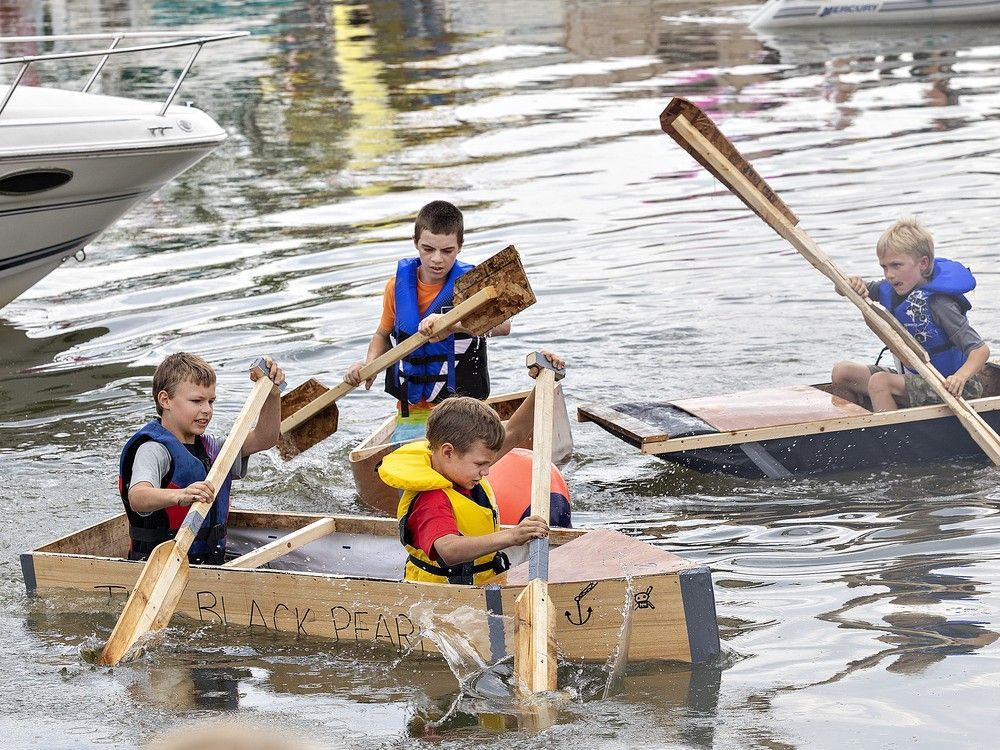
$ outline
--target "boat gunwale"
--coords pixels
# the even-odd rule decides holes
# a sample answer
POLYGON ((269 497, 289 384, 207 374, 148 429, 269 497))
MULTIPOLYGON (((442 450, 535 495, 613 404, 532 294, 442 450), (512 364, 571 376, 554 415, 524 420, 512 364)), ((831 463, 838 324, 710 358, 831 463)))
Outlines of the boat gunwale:
MULTIPOLYGON (((598 404, 583 404, 578 407, 577 416, 579 422, 593 422, 617 437, 638 447, 641 453, 647 455, 658 455, 730 445, 796 437, 925 421, 955 416, 946 404, 935 404, 850 416, 790 423, 785 425, 715 432, 681 437, 662 437, 663 432, 636 417, 615 411, 614 406, 598 404), (649 427, 649 431, 642 435, 623 426, 631 420, 636 420, 649 427), (614 422, 614 414, 619 414, 625 419, 614 422), (605 414, 598 415, 590 409, 599 410, 605 414)), ((966 401, 978 413, 1000 410, 1000 396, 988 396, 966 401)), ((810 386, 822 390, 822 384, 810 386)))
MULTIPOLYGON (((234 516, 242 520, 261 518, 269 520, 284 519, 304 522, 300 525, 248 524, 229 524, 230 528, 276 528, 291 533, 315 521, 328 518, 337 521, 345 521, 348 528, 344 529, 337 524, 336 533, 361 536, 394 537, 398 535, 398 522, 394 519, 382 517, 329 514, 308 514, 296 512, 233 510, 230 515, 231 520, 234 516), (367 531, 349 527, 372 523, 372 528, 367 531)), ((128 519, 122 512, 65 535, 22 553, 55 558, 87 559, 145 565, 145 561, 134 561, 120 556, 64 551, 51 548, 57 545, 70 543, 74 540, 96 532, 102 528, 121 524, 128 519)), ((326 578, 367 581, 404 582, 404 579, 366 578, 362 576, 308 571, 273 570, 264 567, 244 568, 192 564, 191 569, 217 570, 251 572, 277 572, 299 574, 299 573, 326 578)), ((597 529, 554 529, 550 533, 551 545, 556 548, 597 529)), ((469 586, 466 588, 483 588, 483 586, 469 586)), ((249 554, 256 551, 259 547, 243 554, 249 554)), ((513 528, 503 524, 501 528, 513 528)), ((453 586, 455 584, 433 584, 453 586)))

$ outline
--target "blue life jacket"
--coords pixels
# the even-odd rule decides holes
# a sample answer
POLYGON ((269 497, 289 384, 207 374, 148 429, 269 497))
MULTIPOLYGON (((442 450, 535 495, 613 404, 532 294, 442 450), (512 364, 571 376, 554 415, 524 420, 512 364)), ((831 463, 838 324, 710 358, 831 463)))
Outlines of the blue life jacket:
MULTIPOLYGON (((886 279, 879 284, 879 302, 890 311, 930 355, 933 366, 945 377, 952 375, 965 363, 967 357, 948 337, 933 316, 930 303, 935 295, 943 294, 955 299, 964 313, 971 309, 971 304, 964 294, 975 288, 976 282, 970 270, 960 263, 943 258, 937 258, 934 262, 934 270, 930 279, 926 283, 914 288, 904 299, 894 294, 891 284, 886 279), (896 304, 892 304, 895 296, 896 304)), ((904 367, 904 372, 913 373, 911 369, 904 367)))
MULTIPOLYGON (((158 544, 174 538, 189 510, 188 506, 173 506, 158 510, 144 516, 132 510, 128 500, 128 491, 131 480, 133 460, 140 445, 151 440, 163 445, 170 453, 170 469, 161 482, 161 488, 183 488, 194 482, 205 480, 217 453, 212 443, 201 436, 196 437, 195 449, 200 457, 195 455, 160 423, 160 419, 154 419, 139 430, 127 441, 121 453, 119 469, 119 491, 128 518, 131 543, 128 558, 134 560, 145 560, 158 544)), ((224 557, 229 500, 232 477, 227 475, 188 553, 190 563, 222 564, 224 557)))
MULTIPOLYGON (((404 416, 408 414, 408 405, 422 402, 437 403, 452 395, 466 395, 482 400, 489 396, 490 390, 485 341, 482 337, 473 337, 463 334, 455 334, 439 342, 425 344, 387 370, 385 390, 398 399, 404 416), (455 351, 455 340, 469 340, 468 349, 457 356, 455 351)), ((454 285, 456 280, 475 266, 456 261, 438 294, 421 316, 418 303, 417 284, 420 258, 411 258, 398 261, 395 279, 395 320, 391 336, 395 346, 417 332, 421 319, 432 314, 438 314, 453 305, 454 285)))

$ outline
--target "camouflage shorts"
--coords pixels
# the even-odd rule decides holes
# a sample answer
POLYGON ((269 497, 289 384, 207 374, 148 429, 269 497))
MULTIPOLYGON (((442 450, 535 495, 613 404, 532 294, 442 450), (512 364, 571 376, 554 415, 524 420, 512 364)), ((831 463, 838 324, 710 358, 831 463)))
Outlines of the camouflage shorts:
MULTIPOLYGON (((904 380, 907 393, 911 406, 919 406, 942 403, 942 400, 927 381, 917 374, 903 373, 904 380)), ((985 387, 977 374, 968 379, 963 390, 962 398, 967 400, 981 398, 985 387)), ((882 372, 897 373, 896 369, 871 365, 869 369, 870 373, 882 372)))

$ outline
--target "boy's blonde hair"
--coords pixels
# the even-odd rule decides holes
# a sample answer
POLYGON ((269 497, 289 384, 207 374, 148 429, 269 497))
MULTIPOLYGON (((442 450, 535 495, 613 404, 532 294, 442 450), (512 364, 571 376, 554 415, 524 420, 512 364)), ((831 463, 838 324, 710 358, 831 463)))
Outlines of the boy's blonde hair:
POLYGON ((162 415, 162 408, 158 401, 158 394, 164 390, 171 399, 181 382, 190 381, 199 386, 210 386, 216 384, 216 376, 212 367, 203 359, 197 355, 182 352, 168 355, 159 365, 154 373, 152 385, 152 391, 157 413, 162 415))
POLYGON ((434 234, 443 235, 452 234, 456 235, 458 247, 462 247, 464 232, 464 220, 462 212, 454 205, 446 201, 431 201, 421 208, 415 220, 414 233, 414 242, 418 242, 423 230, 427 230, 434 234))
POLYGON ((505 430, 497 413, 485 403, 470 397, 458 396, 447 399, 433 409, 427 423, 426 435, 431 449, 435 450, 445 443, 450 443, 458 453, 466 453, 474 447, 477 441, 482 441, 489 450, 498 451, 502 445, 505 437, 505 430))
POLYGON ((877 243, 876 250, 878 258, 882 259, 887 253, 894 252, 908 255, 918 262, 924 255, 930 259, 930 264, 924 276, 929 279, 933 272, 934 262, 934 240, 930 232, 914 217, 906 217, 897 221, 882 234, 877 243))

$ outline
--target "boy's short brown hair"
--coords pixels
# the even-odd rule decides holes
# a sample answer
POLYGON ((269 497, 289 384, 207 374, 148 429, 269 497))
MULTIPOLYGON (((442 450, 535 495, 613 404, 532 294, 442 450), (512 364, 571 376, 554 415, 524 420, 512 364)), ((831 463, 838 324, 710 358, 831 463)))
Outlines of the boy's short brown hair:
POLYGON ((934 240, 930 232, 914 217, 906 217, 897 221, 882 234, 877 242, 876 251, 877 255, 880 259, 890 252, 902 253, 908 255, 918 262, 924 255, 930 259, 929 267, 925 275, 928 279, 932 275, 934 263, 934 240))
POLYGON ((450 443, 460 453, 466 453, 474 447, 477 441, 482 441, 489 450, 498 451, 502 445, 505 437, 505 430, 497 413, 485 403, 471 397, 458 396, 447 399, 433 409, 427 423, 426 436, 433 451, 445 443, 450 443))
POLYGON ((458 246, 462 247, 464 234, 464 220, 462 212, 454 205, 446 201, 439 200, 430 202, 421 208, 416 218, 414 229, 414 242, 418 242, 422 233, 425 229, 434 234, 443 235, 452 234, 456 235, 458 246))
POLYGON ((154 373, 152 384, 152 391, 157 413, 162 415, 162 408, 158 401, 158 394, 164 390, 172 398, 178 385, 186 381, 190 381, 199 386, 210 386, 216 384, 216 376, 212 366, 199 356, 183 352, 179 352, 168 356, 161 362, 154 373))

